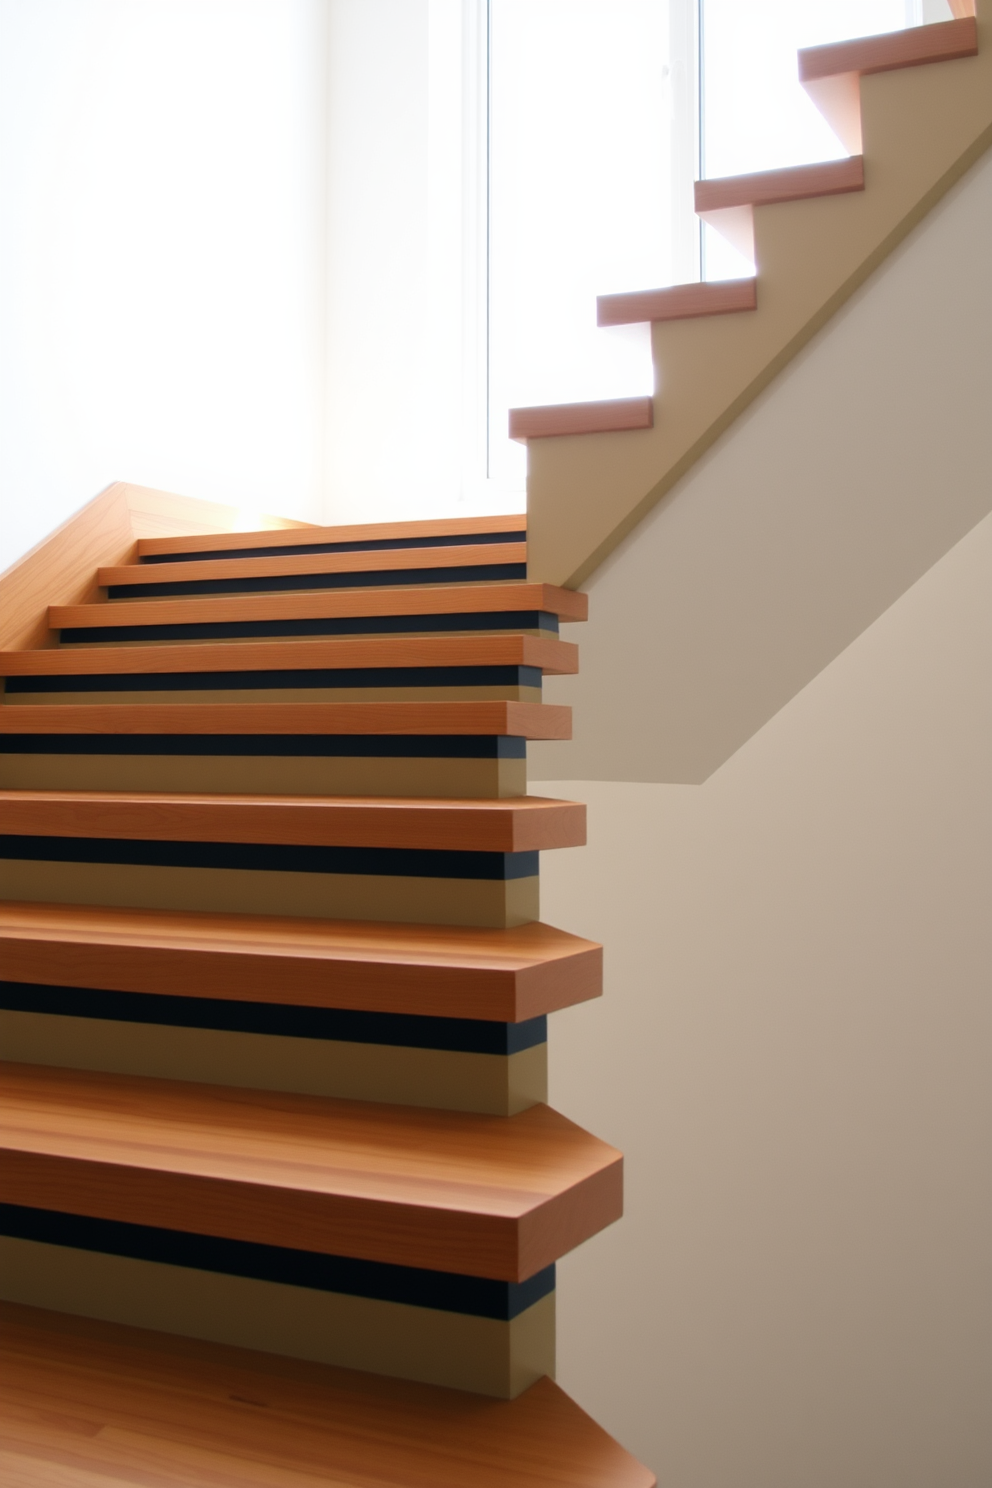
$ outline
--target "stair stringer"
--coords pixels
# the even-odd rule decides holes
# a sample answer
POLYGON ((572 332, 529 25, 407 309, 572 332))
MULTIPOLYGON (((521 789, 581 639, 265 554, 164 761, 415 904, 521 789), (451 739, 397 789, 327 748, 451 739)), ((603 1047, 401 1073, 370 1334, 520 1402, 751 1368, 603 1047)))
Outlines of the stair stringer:
POLYGON ((528 445, 528 528, 531 574, 536 578, 574 588, 583 583, 857 290, 992 144, 992 42, 989 0, 978 6, 979 55, 951 63, 868 75, 861 80, 866 186, 864 192, 757 207, 753 215, 760 305, 754 314, 656 323, 651 327, 656 384, 655 427, 632 432, 545 437, 528 445))

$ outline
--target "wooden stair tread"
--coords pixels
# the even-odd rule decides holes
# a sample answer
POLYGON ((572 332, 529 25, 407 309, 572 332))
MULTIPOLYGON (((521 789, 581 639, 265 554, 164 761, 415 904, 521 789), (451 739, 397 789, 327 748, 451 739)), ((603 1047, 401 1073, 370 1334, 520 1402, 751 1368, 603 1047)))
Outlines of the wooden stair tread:
POLYGON ((656 289, 601 296, 597 297, 597 324, 601 327, 694 318, 753 310, 757 307, 756 278, 750 277, 746 279, 679 284, 656 289))
POLYGON ((618 432, 651 428, 653 424, 653 399, 648 397, 516 408, 509 410, 509 438, 524 441, 532 438, 593 433, 618 432))
POLYGON ((578 649, 575 643, 531 635, 479 635, 289 639, 256 642, 140 645, 98 648, 56 648, 0 653, 0 676, 85 675, 223 671, 502 666, 530 666, 548 673, 576 673, 578 649))
POLYGON ((351 922, 0 901, 0 944, 5 978, 26 983, 367 1011, 518 1022, 600 995, 602 987, 602 949, 595 943, 538 922, 503 930, 380 922, 351 922))
POLYGON ((744 206, 769 205, 814 197, 835 195, 864 189, 864 164, 862 155, 854 155, 843 159, 730 177, 702 180, 695 183, 695 209, 700 215, 744 206))
POLYGON ((799 81, 804 82, 849 73, 863 75, 967 57, 978 54, 977 22, 972 14, 962 18, 802 49, 798 51, 799 81))
POLYGON ((338 553, 294 555, 290 552, 270 557, 217 559, 156 564, 133 564, 99 568, 97 583, 104 587, 132 585, 167 584, 215 579, 233 580, 257 577, 359 573, 514 564, 526 563, 526 543, 515 542, 493 545, 464 545, 435 548, 406 548, 338 553))
POLYGON ((54 607, 49 608, 49 623, 53 629, 123 626, 220 623, 233 621, 396 616, 498 612, 540 611, 558 615, 564 621, 586 620, 588 607, 586 595, 547 584, 506 581, 495 583, 314 592, 121 601, 54 607))
POLYGON ((222 704, 165 704, 33 705, 0 707, 0 734, 305 735, 342 735, 509 736, 533 739, 565 739, 570 737, 570 708, 560 705, 506 701, 420 702, 275 703, 270 705, 222 704))
POLYGON ((510 1281, 525 1280, 620 1216, 622 1161, 620 1154, 546 1106, 535 1106, 508 1118, 214 1086, 8 1063, 0 1066, 0 1170, 6 1202, 261 1243, 510 1281))
POLYGON ((653 1488, 654 1478, 547 1378, 511 1402, 426 1386, 0 1303, 0 1472, 21 1488, 89 1488, 153 1484, 161 1488, 419 1488, 653 1488))
POLYGON ((117 792, 0 790, 0 834, 89 838, 390 848, 509 853, 582 845, 585 840, 585 808, 582 804, 537 797, 488 799, 210 795, 117 792))
POLYGON ((263 530, 215 533, 139 539, 137 549, 138 558, 154 558, 176 554, 233 550, 238 551, 249 548, 291 548, 302 546, 375 542, 382 543, 415 540, 486 536, 493 533, 526 532, 526 513, 515 513, 495 516, 428 519, 416 521, 328 526, 310 526, 282 531, 263 530))

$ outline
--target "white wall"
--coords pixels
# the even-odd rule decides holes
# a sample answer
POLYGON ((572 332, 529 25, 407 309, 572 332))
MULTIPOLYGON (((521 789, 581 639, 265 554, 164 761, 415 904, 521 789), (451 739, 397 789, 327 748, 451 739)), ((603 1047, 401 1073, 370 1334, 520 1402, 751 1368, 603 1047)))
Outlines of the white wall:
MULTIPOLYGON (((626 1152, 626 1217, 559 1266, 559 1382, 658 1474, 662 1488, 979 1488, 992 1481, 992 1184, 989 1174, 992 922, 992 516, 982 523, 701 786, 569 781, 540 782, 533 788, 590 802, 590 847, 542 856, 542 918, 605 942, 605 999, 556 1015, 551 1032, 551 1103, 626 1152)), ((638 671, 616 658, 628 688, 638 687, 638 671)))
POLYGON ((304 517, 319 514, 322 497, 324 340, 326 7, 312 0, 0 0, 0 320, 3 342, 0 393, 0 569, 115 478, 190 495, 304 517))

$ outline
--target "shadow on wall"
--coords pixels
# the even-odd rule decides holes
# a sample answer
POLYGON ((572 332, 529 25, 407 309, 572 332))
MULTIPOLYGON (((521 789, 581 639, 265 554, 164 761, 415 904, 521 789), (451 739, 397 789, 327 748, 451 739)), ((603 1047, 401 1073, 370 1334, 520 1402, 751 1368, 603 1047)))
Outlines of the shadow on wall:
POLYGON ((581 634, 581 674, 545 683, 547 701, 575 704, 575 738, 571 744, 531 745, 534 778, 696 783, 706 779, 992 509, 992 355, 992 282, 986 257, 992 236, 992 156, 985 156, 834 319, 588 582, 590 621, 581 634))

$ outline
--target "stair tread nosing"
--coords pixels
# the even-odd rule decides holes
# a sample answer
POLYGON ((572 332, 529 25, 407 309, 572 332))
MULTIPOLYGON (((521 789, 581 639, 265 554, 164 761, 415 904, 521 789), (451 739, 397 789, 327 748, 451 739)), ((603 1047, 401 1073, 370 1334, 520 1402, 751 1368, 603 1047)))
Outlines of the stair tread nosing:
POLYGON ((287 639, 259 642, 138 645, 0 652, 0 677, 126 674, 328 670, 514 666, 532 667, 546 673, 575 674, 579 648, 572 642, 530 635, 399 636, 319 639, 287 639))
POLYGON ((974 15, 928 25, 915 26, 891 32, 800 49, 798 53, 799 81, 803 83, 850 73, 862 75, 963 58, 977 54, 978 48, 977 23, 974 15))
POLYGON ((487 537, 493 534, 526 534, 526 514, 517 513, 485 517, 445 518, 387 523, 353 524, 295 529, 243 531, 138 539, 136 556, 145 560, 189 553, 238 551, 263 547, 268 549, 306 547, 317 545, 396 544, 433 539, 440 544, 447 538, 459 546, 458 539, 487 537))
POLYGON ((34 1488, 94 1488, 95 1483, 155 1483, 160 1488, 314 1488, 317 1483, 347 1488, 526 1488, 654 1488, 655 1478, 602 1430, 549 1379, 542 1379, 514 1400, 494 1400, 458 1390, 407 1382, 9 1304, 0 1304, 1 1428, 11 1475, 34 1488))
POLYGON ((602 950, 593 942, 536 921, 506 930, 377 922, 349 922, 18 902, 0 903, 0 941, 5 979, 37 984, 207 998, 388 1013, 520 1022, 602 994, 602 950))
POLYGON ((756 278, 752 278, 679 284, 654 289, 599 296, 597 300, 597 323, 600 327, 696 318, 757 309, 756 278))
POLYGON ((133 564, 100 567, 96 580, 101 587, 179 583, 212 579, 235 580, 241 578, 403 571, 408 569, 465 568, 526 563, 526 543, 511 543, 435 548, 407 548, 339 553, 294 555, 290 552, 279 556, 178 561, 167 564, 133 564))
POLYGON ((546 612, 566 621, 586 620, 588 607, 586 595, 547 584, 507 581, 452 585, 392 587, 235 596, 107 601, 103 603, 48 607, 48 623, 54 630, 261 620, 349 618, 502 612, 546 612))
POLYGON ((15 1064, 0 1065, 0 1164, 5 1202, 27 1206, 506 1281, 524 1281, 621 1215, 622 1160, 620 1154, 546 1106, 535 1106, 512 1117, 497 1117, 15 1064))
POLYGON ((746 206, 772 205, 815 197, 822 197, 864 190, 864 161, 862 155, 853 155, 842 159, 723 178, 714 178, 697 181, 694 188, 696 213, 703 214, 746 206))
POLYGON ((535 797, 484 799, 289 796, 189 795, 120 792, 0 790, 0 834, 182 841, 438 849, 509 853, 582 845, 585 840, 585 807, 578 803, 535 797))

